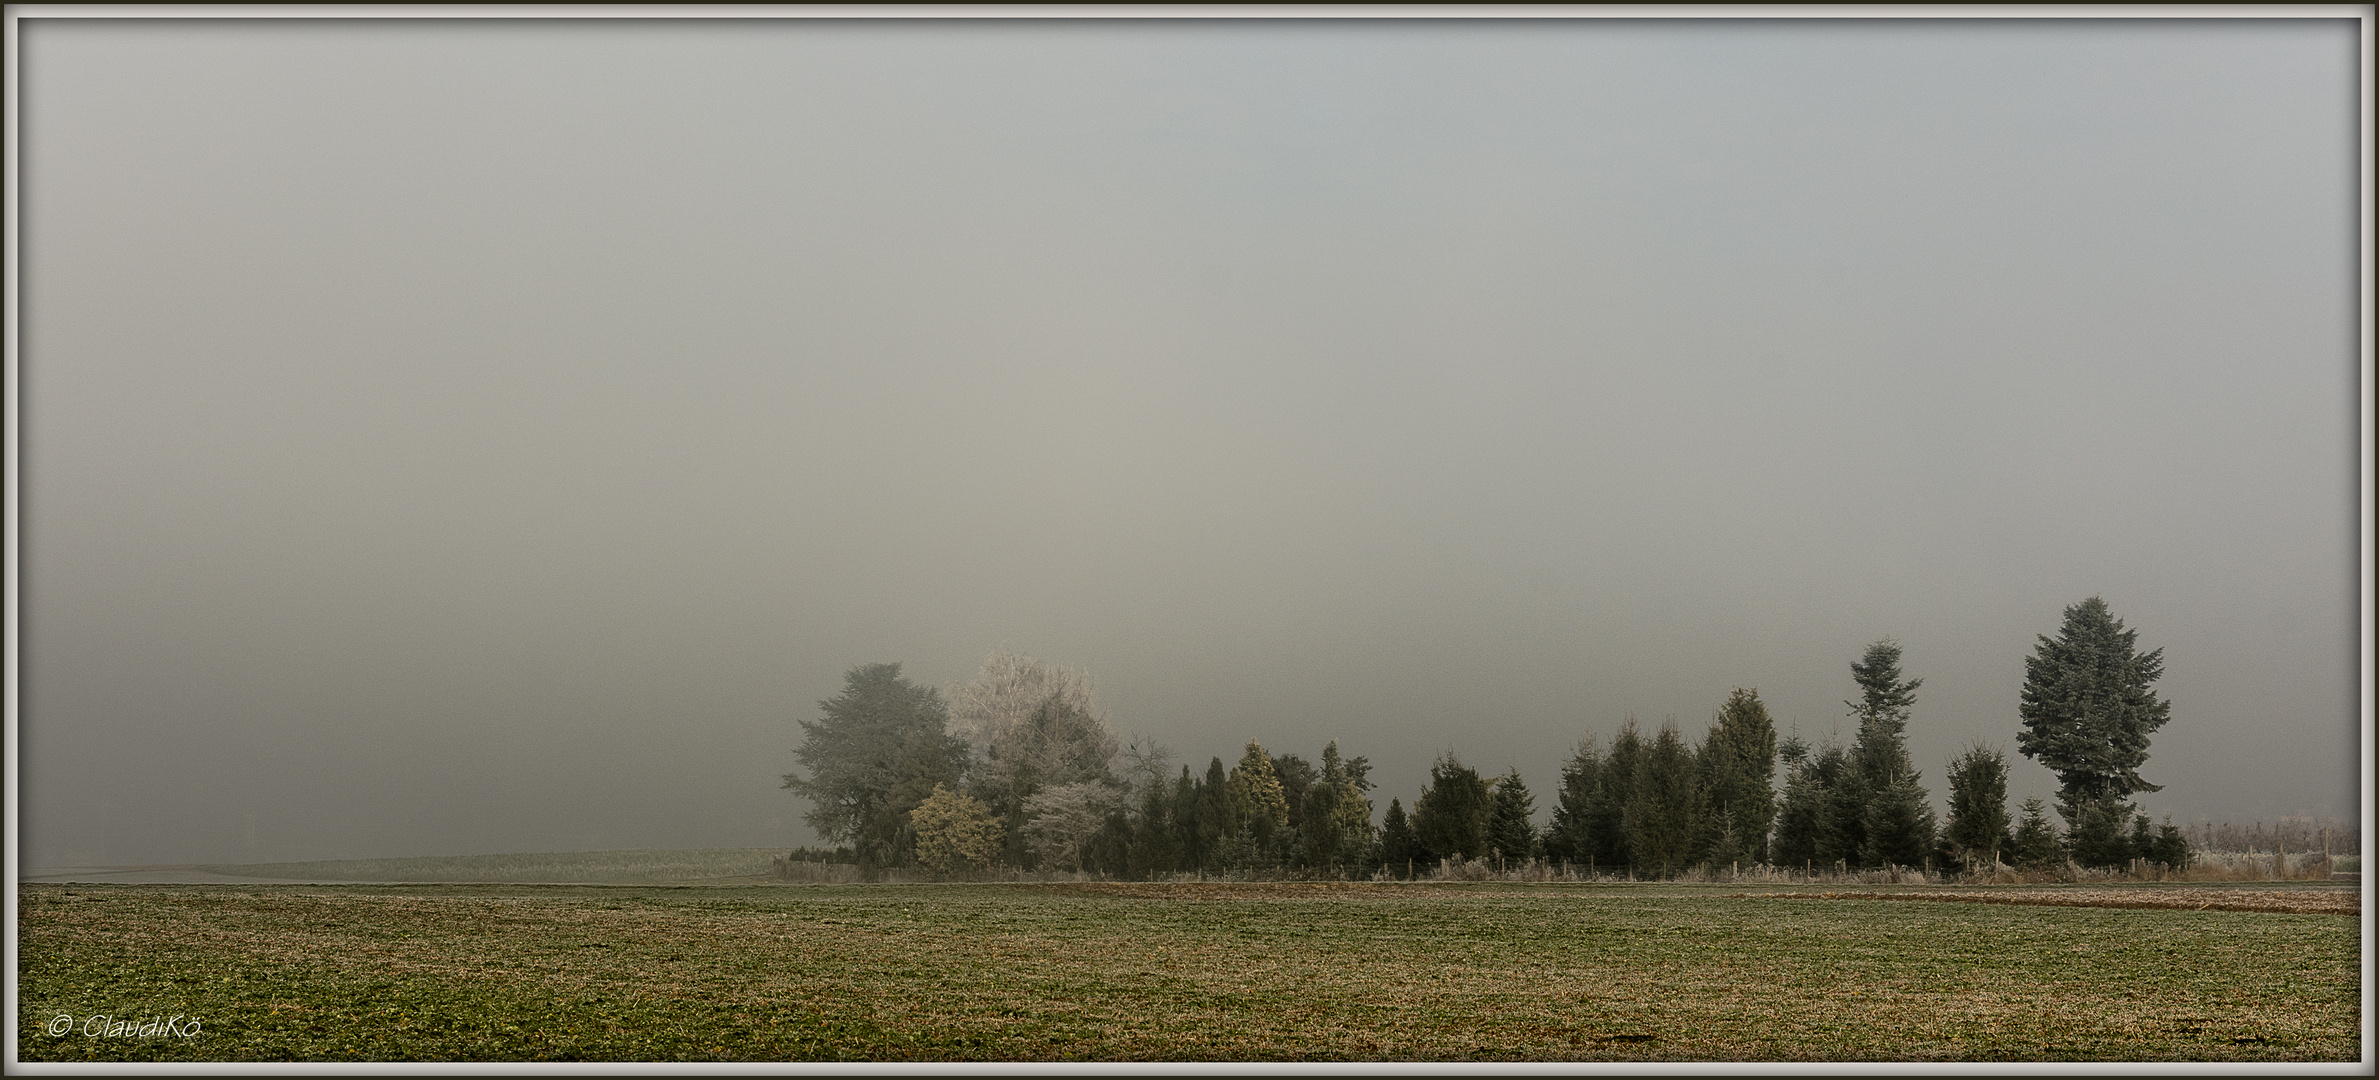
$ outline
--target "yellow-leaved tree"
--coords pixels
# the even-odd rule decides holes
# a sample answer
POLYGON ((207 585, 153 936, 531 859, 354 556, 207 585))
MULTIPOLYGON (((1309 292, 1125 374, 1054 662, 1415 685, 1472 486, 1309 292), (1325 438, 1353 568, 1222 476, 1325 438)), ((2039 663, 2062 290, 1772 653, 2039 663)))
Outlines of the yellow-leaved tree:
POLYGON ((1287 823, 1288 811, 1284 790, 1270 756, 1257 742, 1250 740, 1238 767, 1231 772, 1228 782, 1228 790, 1235 817, 1261 847, 1268 844, 1273 830, 1287 823))
POLYGON ((988 868, 997 858, 1004 843, 1004 825, 984 803, 937 784, 932 793, 910 813, 918 862, 937 874, 945 875, 988 868))

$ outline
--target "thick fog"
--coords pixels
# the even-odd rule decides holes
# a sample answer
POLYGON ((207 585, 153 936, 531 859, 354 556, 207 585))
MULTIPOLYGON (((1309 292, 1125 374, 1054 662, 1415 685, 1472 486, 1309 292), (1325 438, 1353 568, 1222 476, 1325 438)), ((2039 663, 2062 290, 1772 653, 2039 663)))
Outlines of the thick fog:
POLYGON ((2013 748, 2024 659, 2070 604, 2098 594, 2165 659, 2172 721, 2153 738, 2143 809, 2182 821, 2360 814, 2356 24, 2351 21, 1746 22, 384 22, 31 20, 22 34, 20 835, 25 865, 164 863, 814 842, 781 778, 816 706, 868 661, 947 688, 999 647, 1089 670, 1114 723, 1199 767, 1253 740, 1312 759, 1333 738, 1408 806, 1441 751, 1496 774, 1516 765, 1550 813, 1561 761, 1581 736, 1672 717, 1697 736, 1732 687, 1756 687, 1786 733, 1849 735, 1850 662, 1887 636, 1922 680, 1908 741, 1939 806, 1947 756, 1976 738, 2008 748, 2013 801, 2056 784, 2013 748))

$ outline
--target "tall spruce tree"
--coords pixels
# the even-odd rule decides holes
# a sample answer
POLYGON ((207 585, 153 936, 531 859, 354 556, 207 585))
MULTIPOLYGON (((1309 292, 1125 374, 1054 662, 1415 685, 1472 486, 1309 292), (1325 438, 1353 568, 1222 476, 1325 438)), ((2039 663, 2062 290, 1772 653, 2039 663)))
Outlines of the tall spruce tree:
POLYGON ((1587 859, 1591 870, 1614 873, 1632 869, 1637 862, 1626 825, 1625 810, 1634 793, 1637 771, 1647 746, 1634 716, 1627 716, 1615 736, 1588 805, 1587 821, 1590 844, 1587 859))
POLYGON ((1625 807, 1625 827, 1636 867, 1657 871, 1664 879, 1694 864, 1699 858, 1697 840, 1700 832, 1701 792, 1693 756, 1673 719, 1666 721, 1638 758, 1632 793, 1625 807))
POLYGON ((1321 776, 1315 765, 1293 753, 1272 754, 1273 771, 1280 784, 1287 812, 1286 824, 1290 829, 1302 830, 1304 824, 1303 807, 1305 795, 1321 776))
POLYGON ((1537 856, 1536 835, 1532 819, 1535 800, 1515 767, 1494 782, 1487 834, 1488 849, 1507 865, 1525 862, 1537 856))
POLYGON ((1198 855, 1197 869, 1202 871, 1222 867, 1226 845, 1239 833, 1239 822, 1233 806, 1225 767, 1218 756, 1213 758, 1196 792, 1196 808, 1192 824, 1196 838, 1193 846, 1198 855))
POLYGON ((1369 856, 1371 801, 1364 796, 1359 778, 1341 757, 1334 740, 1323 751, 1323 766, 1317 781, 1307 786, 1303 799, 1300 832, 1304 841, 1306 864, 1326 870, 1335 870, 1369 856))
POLYGON ((1917 864, 1934 846, 1934 820, 1927 794, 1905 746, 1905 731, 1922 679, 1901 680, 1901 648, 1888 638, 1872 644, 1851 669, 1861 691, 1860 700, 1844 702, 1860 725, 1852 754, 1857 775, 1838 789, 1836 826, 1860 865, 1917 864))
POLYGON ((1553 863, 1585 863, 1594 852, 1592 833, 1592 802, 1604 765, 1601 753, 1592 735, 1580 741, 1561 769, 1561 784, 1552 817, 1541 842, 1545 857, 1553 863))
POLYGON ((1236 850, 1238 860, 1253 864, 1268 865, 1275 863, 1280 853, 1273 845, 1274 834, 1287 828, 1289 813, 1283 786, 1275 770, 1274 760, 1256 741, 1252 740, 1246 746, 1243 756, 1226 781, 1226 789, 1238 831, 1232 839, 1240 845, 1236 850))
POLYGON ((2152 862, 2161 864, 2172 870, 2186 870, 2193 860, 2191 846, 2182 830, 2174 825, 2168 814, 2143 856, 2152 862))
MULTIPOLYGON (((1828 777, 1819 769, 1820 757, 1812 754, 1810 747, 1795 735, 1784 740, 1779 749, 1779 757, 1785 762, 1786 782, 1777 817, 1771 858, 1778 866, 1814 868, 1818 862, 1832 863, 1833 857, 1823 845, 1829 811, 1828 777)), ((1838 763, 1841 756, 1837 746, 1833 758, 1838 763)))
POLYGON ((1479 858, 1487 852, 1487 827, 1493 807, 1488 782, 1450 752, 1441 756, 1432 766, 1430 783, 1417 800, 1411 822, 1417 843, 1426 858, 1434 862, 1457 856, 1467 860, 1479 858))
POLYGON ((1173 870, 1195 870, 1203 868, 1205 849, 1199 834, 1199 794, 1202 786, 1185 763, 1173 786, 1171 819, 1175 833, 1174 849, 1176 853, 1173 870))
POLYGON ((1180 868, 1183 858, 1180 841, 1181 833, 1176 813, 1180 804, 1175 783, 1168 777, 1146 785, 1139 795, 1127 859, 1131 876, 1142 879, 1158 873, 1168 873, 1180 868))
POLYGON ((1418 868, 1414 866, 1425 858, 1417 843, 1408 818, 1398 798, 1392 798, 1390 806, 1383 817, 1380 840, 1381 866, 1393 876, 1408 877, 1418 868))
POLYGON ((2143 654, 2137 650, 2137 631, 2126 629, 2100 597, 2093 596, 2067 608, 2057 638, 2040 637, 2034 655, 2026 660, 2026 677, 2017 710, 2023 726, 2015 741, 2019 750, 2055 772, 2059 778, 2058 809, 2078 836, 2084 830, 2083 819, 2091 803, 2106 802, 2105 813, 2120 819, 2130 812, 2129 797, 2136 793, 2162 790, 2139 776, 2151 735, 2170 719, 2170 704, 2159 699, 2149 685, 2163 675, 2161 648, 2143 654))
POLYGON ((2056 828, 2047 818, 2047 806, 2040 797, 2034 796, 2024 800, 2020 807, 2022 816, 2012 838, 2013 859, 2019 868, 2033 870, 2047 869, 2061 864, 2065 859, 2065 852, 2056 828))
POLYGON ((1972 744, 1950 763, 1947 775, 1950 792, 1950 812, 1946 831, 1951 853, 1971 866, 1995 865, 2012 844, 2006 801, 2007 762, 2003 750, 1978 742, 1972 744))
POLYGON ((2081 804, 2079 815, 2067 838, 2066 847, 2074 862, 2089 868, 2111 868, 2125 866, 2134 855, 2131 839, 2126 834, 2123 813, 2126 804, 2110 798, 2091 798, 2081 804))
POLYGON ((1776 737, 1773 724, 1755 689, 1736 688, 1720 709, 1698 753, 1706 811, 1703 846, 1713 865, 1766 861, 1768 836, 1777 810, 1773 783, 1776 755, 1776 737))
POLYGON ((1900 774, 1879 790, 1871 790, 1865 816, 1862 861, 1871 866, 1915 866, 1925 862, 1935 848, 1937 840, 1937 819, 1930 805, 1928 792, 1910 774, 1900 774))

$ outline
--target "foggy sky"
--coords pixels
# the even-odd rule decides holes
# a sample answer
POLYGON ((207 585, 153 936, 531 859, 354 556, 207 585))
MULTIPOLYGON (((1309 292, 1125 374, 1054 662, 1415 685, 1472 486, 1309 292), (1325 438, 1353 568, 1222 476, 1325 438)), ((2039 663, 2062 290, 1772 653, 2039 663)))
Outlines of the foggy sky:
POLYGON ((2353 21, 1754 22, 315 22, 27 21, 22 40, 22 851, 26 866, 812 843, 778 775, 846 669, 879 660, 946 688, 998 646, 1090 670, 1117 725, 1199 767, 1254 740, 1313 759, 1331 738, 1409 805, 1436 753, 1524 776, 1549 815, 1560 762, 1580 736, 1673 717, 1696 737, 1733 686, 1756 687, 1786 732, 1849 735, 1850 661, 1892 637, 1921 688, 1908 742, 1940 806, 1946 757, 1978 738, 2015 758, 2010 800, 2055 793, 2053 776, 2013 752, 2023 660, 2070 603, 2098 594, 2165 659, 2173 720, 2153 739, 2143 809, 2183 821, 2358 814, 2356 26, 2353 21))

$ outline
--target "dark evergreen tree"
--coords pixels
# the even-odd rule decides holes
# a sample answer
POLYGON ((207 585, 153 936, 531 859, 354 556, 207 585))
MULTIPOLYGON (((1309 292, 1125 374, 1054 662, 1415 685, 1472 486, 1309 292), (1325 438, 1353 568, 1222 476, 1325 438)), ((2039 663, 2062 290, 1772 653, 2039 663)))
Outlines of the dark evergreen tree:
POLYGON ((2142 857, 2176 871, 2188 869, 2193 860, 2193 852, 2183 830, 2173 825, 2168 815, 2142 857))
POLYGON ((1473 768, 1462 763, 1449 752, 1432 765, 1430 783, 1417 800, 1412 819, 1415 838, 1425 857, 1432 862, 1458 856, 1467 860, 1481 857, 1487 852, 1487 828, 1493 808, 1488 784, 1473 768))
POLYGON ((2010 828, 2006 802, 2007 764, 2003 750, 1976 741, 1950 763, 1947 778, 1950 789, 1950 809, 1946 838, 1950 854, 1970 867, 1989 866, 2001 861, 2001 853, 2010 848, 2010 828))
POLYGON ((1604 765, 1600 751, 1590 734, 1579 743, 1561 770, 1561 785, 1551 820, 1542 838, 1542 848, 1548 861, 1558 864, 1585 864, 1594 853, 1592 830, 1592 805, 1604 765))
POLYGON ((1418 843, 1399 799, 1393 798, 1381 826, 1380 855, 1382 867, 1394 876, 1410 877, 1425 856, 1418 843))
POLYGON ((903 679, 899 663, 876 663, 850 669, 843 692, 820 703, 821 719, 798 721, 806 735, 795 759, 810 775, 784 774, 782 786, 814 804, 803 818, 829 842, 850 841, 861 866, 871 869, 901 864, 913 856, 913 837, 908 833, 911 810, 931 796, 937 784, 956 789, 967 761, 967 743, 946 733, 947 710, 937 690, 903 679))
POLYGON ((1665 722, 1638 759, 1632 793, 1625 807, 1624 824, 1636 868, 1654 870, 1664 879, 1694 864, 1699 858, 1696 842, 1700 831, 1701 795, 1694 757, 1672 720, 1665 722))
POLYGON ((1537 856, 1533 819, 1534 799, 1515 767, 1493 783, 1492 799, 1486 839, 1489 851, 1500 858, 1505 866, 1527 862, 1537 856))
POLYGON ((1288 829, 1288 805, 1270 754, 1251 739, 1237 765, 1228 773, 1226 790, 1237 831, 1225 839, 1226 863, 1232 869, 1268 868, 1280 865, 1284 857, 1292 856, 1296 849, 1294 833, 1288 829))
POLYGON ((1880 789, 1872 791, 1869 797, 1864 824, 1863 862, 1870 866, 1919 866, 1934 851, 1936 844, 1936 817, 1930 806, 1928 794, 1911 775, 1902 774, 1880 789))
POLYGON ((1218 756, 1213 758, 1198 789, 1195 822, 1198 850, 1201 856, 1198 870, 1222 869, 1226 844, 1239 834, 1240 824, 1231 798, 1226 769, 1218 756))
MULTIPOLYGON (((1815 870, 1820 863, 1829 865, 1835 860, 1825 840, 1831 805, 1827 774, 1820 766, 1826 755, 1812 755, 1808 746, 1796 736, 1785 741, 1778 754, 1786 763, 1786 784, 1778 812, 1772 855, 1775 865, 1815 870)), ((1832 752, 1833 772, 1839 774, 1842 754, 1837 745, 1832 752)))
POLYGON ((1306 786, 1299 830, 1305 845, 1304 864, 1330 871, 1360 862, 1369 855, 1371 804, 1332 741, 1325 747, 1320 777, 1306 786))
POLYGON ((1703 848, 1712 865, 1767 861, 1767 839, 1777 811, 1773 785, 1777 742, 1771 718, 1755 691, 1736 687, 1716 717, 1698 752, 1705 808, 1703 848))
POLYGON ((1290 828, 1302 832, 1304 824, 1303 806, 1306 793, 1320 777, 1319 770, 1311 763, 1292 752, 1272 756, 1274 773, 1281 786, 1285 804, 1288 809, 1287 823, 1290 828))
POLYGON ((1083 845, 1080 867, 1084 871, 1122 877, 1136 877, 1142 874, 1134 843, 1134 813, 1119 800, 1108 810, 1100 827, 1083 845))
POLYGON ((1169 782, 1152 782, 1144 785, 1139 792, 1130 823, 1129 843, 1126 849, 1126 876, 1143 881, 1153 874, 1171 872, 1178 867, 1180 860, 1180 830, 1174 816, 1177 803, 1174 785, 1169 782))
POLYGON ((1864 866, 1866 808, 1870 800, 1870 789, 1859 767, 1855 748, 1830 745, 1820 750, 1820 772, 1827 780, 1825 788, 1826 805, 1820 840, 1820 862, 1836 862, 1849 869, 1864 866), (1838 756, 1828 759, 1829 750, 1838 756))
POLYGON ((2154 825, 2146 814, 2139 813, 2134 816, 2128 841, 2126 854, 2129 859, 2150 859, 2154 849, 2155 837, 2154 825))
POLYGON ((1172 869, 1179 871, 1192 871, 1200 869, 1205 865, 1206 847, 1200 831, 1200 796, 1202 785, 1185 763, 1174 785, 1172 796, 1172 821, 1176 836, 1174 848, 1177 854, 1172 869))
POLYGON ((1586 856, 1591 871, 1618 873, 1628 871, 1637 864, 1625 824, 1625 808, 1633 796, 1637 770, 1643 758, 1645 743, 1634 717, 1627 717, 1616 735, 1592 793, 1587 810, 1587 832, 1590 848, 1586 856))
POLYGON ((2122 867, 2128 864, 2133 855, 2131 840, 2126 834, 2124 816, 2129 805, 2109 797, 2087 800, 2081 805, 2075 825, 2068 838, 2068 850, 2074 862, 2085 867, 2097 869, 2122 867))
POLYGON ((2018 867, 2030 870, 2050 869, 2065 862, 2064 846, 2055 827, 2047 818, 2047 805, 2039 797, 2028 797, 2021 805, 2021 818, 2012 839, 2013 859, 2018 867))
POLYGON ((1934 846, 1929 794, 1922 788, 1905 746, 1905 731, 1922 679, 1901 681, 1901 647, 1887 638, 1871 645, 1861 660, 1853 663, 1853 675, 1862 692, 1859 700, 1845 702, 1860 727, 1852 752, 1856 776, 1836 787, 1835 822, 1846 856, 1862 866, 1919 863, 1934 846))
POLYGON ((2107 803, 2106 813, 2127 814, 2132 794, 2162 790, 2139 776, 2151 735, 2169 719, 2170 705, 2158 698, 2149 685, 2162 676, 2162 650, 2137 652, 2137 631, 2126 629, 2101 598, 2093 596, 2066 609, 2058 638, 2040 637, 2034 655, 2026 660, 2026 680, 2020 695, 2018 749, 2055 772, 2061 781, 2057 807, 2078 834, 2083 831, 2080 818, 2088 804, 2107 803))
POLYGON ((1795 751, 1799 762, 1790 769, 1778 819, 1775 858, 1778 865, 1820 870, 1840 864, 1846 867, 1860 865, 1859 846, 1865 835, 1866 796, 1852 753, 1834 736, 1811 752, 1803 744, 1795 751))

